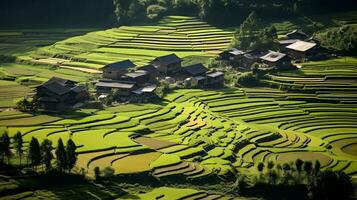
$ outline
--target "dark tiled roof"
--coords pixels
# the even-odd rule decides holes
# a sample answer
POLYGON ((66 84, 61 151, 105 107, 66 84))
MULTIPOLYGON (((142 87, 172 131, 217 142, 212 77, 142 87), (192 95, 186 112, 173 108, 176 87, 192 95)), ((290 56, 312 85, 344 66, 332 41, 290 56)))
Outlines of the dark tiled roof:
POLYGON ((58 95, 62 95, 68 93, 70 90, 70 88, 65 87, 65 86, 58 82, 53 81, 53 82, 43 84, 41 87, 45 88, 50 91, 58 95))
POLYGON ((188 73, 194 76, 206 73, 208 70, 204 65, 200 63, 201 64, 197 64, 185 67, 184 70, 188 73))
POLYGON ((80 93, 86 90, 87 89, 83 86, 76 86, 70 90, 76 93, 80 93))
POLYGON ((175 54, 169 54, 169 55, 158 57, 151 62, 159 62, 163 64, 170 65, 168 64, 172 64, 183 61, 180 59, 182 58, 180 58, 175 54))
POLYGON ((156 68, 152 65, 145 65, 147 66, 140 67, 139 70, 143 70, 148 72, 149 73, 158 73, 159 72, 157 68, 156 68))
POLYGON ((69 83, 73 83, 73 84, 77 82, 70 80, 57 77, 53 77, 46 82, 43 84, 49 84, 55 82, 59 83, 60 84, 65 85, 69 83))
POLYGON ((114 70, 119 70, 131 68, 137 66, 129 60, 123 60, 125 61, 121 61, 114 63, 109 64, 104 67, 103 68, 103 69, 114 70))
POLYGON ((49 97, 40 97, 38 100, 41 102, 51 102, 55 103, 59 101, 55 98, 49 97))

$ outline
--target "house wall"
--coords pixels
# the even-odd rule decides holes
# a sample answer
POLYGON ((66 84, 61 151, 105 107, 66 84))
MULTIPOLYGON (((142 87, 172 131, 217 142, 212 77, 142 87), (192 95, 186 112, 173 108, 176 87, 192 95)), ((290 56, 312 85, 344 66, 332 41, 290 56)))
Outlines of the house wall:
POLYGON ((152 61, 152 65, 156 67, 157 67, 158 70, 162 73, 166 74, 170 74, 175 73, 181 70, 181 62, 173 63, 175 64, 166 65, 161 63, 157 61, 153 62, 152 61))
POLYGON ((116 80, 120 79, 120 77, 129 72, 128 71, 127 69, 123 70, 110 70, 104 69, 103 72, 103 78, 105 79, 109 79, 116 80))

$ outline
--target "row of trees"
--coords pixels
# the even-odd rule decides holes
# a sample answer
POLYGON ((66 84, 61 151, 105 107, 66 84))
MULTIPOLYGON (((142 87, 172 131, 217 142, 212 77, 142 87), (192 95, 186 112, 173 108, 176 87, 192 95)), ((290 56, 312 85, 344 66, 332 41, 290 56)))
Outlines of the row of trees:
MULTIPOLYGON (((314 163, 310 161, 303 161, 298 159, 294 162, 281 164, 277 164, 271 161, 265 163, 261 162, 256 166, 259 174, 254 180, 253 185, 265 184, 272 186, 285 186, 289 185, 292 186, 305 185, 308 195, 311 200, 319 200, 342 199, 347 199, 354 194, 354 187, 350 177, 343 172, 334 172, 327 170, 321 172, 321 164, 317 159, 314 163)), ((246 176, 240 176, 237 180, 235 186, 242 190, 247 189, 249 186, 246 176)))
POLYGON ((228 23, 233 24, 239 24, 243 19, 242 17, 246 16, 252 11, 256 11, 263 14, 265 18, 273 18, 290 17, 300 13, 307 14, 316 14, 337 11, 353 10, 357 8, 354 0, 343 0, 339 1, 329 0, 276 0, 272 1, 260 0, 103 0, 99 1, 95 0, 64 0, 60 1, 56 0, 35 0, 33 1, 5 1, 0 4, 0 11, 1 25, 12 25, 21 23, 31 25, 31 24, 42 25, 60 24, 64 25, 69 24, 104 25, 111 25, 116 21, 122 23, 150 18, 154 18, 163 14, 174 14, 195 15, 220 24, 228 23))
MULTIPOLYGON (((76 150, 76 146, 72 139, 68 140, 65 147, 61 138, 58 139, 57 146, 56 148, 53 147, 53 142, 45 138, 40 144, 37 138, 32 137, 27 149, 27 166, 31 166, 35 171, 37 167, 42 165, 42 170, 43 168, 47 172, 53 169, 53 159, 55 158, 56 168, 61 172, 67 171, 70 172, 76 164, 77 158, 76 150), (55 149, 55 156, 54 156, 52 152, 55 149)), ((13 155, 11 148, 11 141, 9 136, 7 132, 4 132, 1 138, 0 143, 0 149, 1 163, 4 163, 5 158, 7 158, 7 164, 10 165, 10 159, 13 155)), ((24 153, 24 144, 23 137, 21 132, 17 132, 13 138, 13 149, 15 150, 20 162, 20 166, 22 165, 21 161, 24 153)))

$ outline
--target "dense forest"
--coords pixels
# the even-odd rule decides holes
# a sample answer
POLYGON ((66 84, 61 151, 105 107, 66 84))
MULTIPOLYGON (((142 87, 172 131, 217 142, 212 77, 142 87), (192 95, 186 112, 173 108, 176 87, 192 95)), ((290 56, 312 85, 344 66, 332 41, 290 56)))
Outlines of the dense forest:
POLYGON ((165 14, 169 14, 192 15, 201 17, 211 22, 215 22, 221 24, 224 22, 228 25, 233 25, 238 24, 253 10, 257 12, 265 18, 290 17, 300 14, 319 14, 329 12, 351 10, 356 9, 357 5, 354 0, 343 0, 339 1, 331 0, 276 0, 272 1, 260 0, 103 0, 99 1, 95 0, 21 0, 17 1, 9 0, 5 0, 0 3, 0 27, 11 27, 18 26, 23 27, 46 26, 46 27, 71 26, 75 27, 79 25, 88 26, 111 26, 118 23, 129 23, 134 21, 153 20, 165 14))

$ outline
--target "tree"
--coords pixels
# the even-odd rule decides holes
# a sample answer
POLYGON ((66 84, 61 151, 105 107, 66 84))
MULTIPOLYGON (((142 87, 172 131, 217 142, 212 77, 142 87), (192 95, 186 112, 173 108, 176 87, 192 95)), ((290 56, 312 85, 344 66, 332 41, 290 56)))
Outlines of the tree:
POLYGON ((64 169, 66 169, 67 161, 67 157, 65 148, 63 142, 61 138, 59 138, 57 146, 55 153, 56 155, 57 167, 60 172, 63 172, 64 169))
POLYGON ((109 178, 114 176, 115 170, 114 169, 110 167, 106 167, 103 171, 103 175, 105 178, 109 178))
POLYGON ((52 151, 53 149, 52 145, 52 141, 46 139, 41 143, 41 147, 42 161, 45 166, 47 172, 52 168, 51 161, 53 159, 53 155, 52 151))
POLYGON ((212 0, 196 0, 196 3, 199 9, 199 14, 198 14, 200 18, 204 19, 205 18, 208 16, 208 13, 212 5, 212 0))
POLYGON ((155 19, 155 18, 159 17, 165 13, 167 9, 165 7, 158 5, 151 5, 147 7, 147 17, 151 19, 155 19))
POLYGON ((263 171, 265 166, 263 162, 259 162, 258 166, 257 167, 258 170, 261 174, 263 171))
POLYGON ((97 165, 94 169, 94 175, 96 180, 98 181, 100 178, 100 169, 97 165))
POLYGON ((304 170, 308 176, 309 175, 310 175, 313 169, 313 165, 311 161, 305 161, 304 164, 304 170))
POLYGON ((23 152, 23 140, 21 132, 18 131, 15 135, 14 138, 14 142, 16 143, 14 143, 17 155, 18 155, 20 162, 20 167, 21 165, 21 159, 23 152))
POLYGON ((273 161, 268 161, 267 166, 268 169, 271 170, 273 169, 275 165, 273 161))
POLYGON ((345 199, 349 199, 347 198, 354 194, 354 187, 352 183, 351 178, 343 172, 324 171, 319 174, 316 180, 309 184, 308 187, 309 195, 310 199, 315 200, 326 200, 345 199))
POLYGON ((123 10, 120 3, 120 0, 113 0, 114 10, 114 15, 115 13, 117 23, 120 23, 121 19, 123 16, 124 11, 123 10))
POLYGON ((316 176, 318 173, 320 173, 321 167, 320 161, 318 160, 316 160, 314 166, 314 172, 316 176))
POLYGON ((69 139, 67 142, 66 150, 67 164, 66 168, 67 168, 69 172, 70 172, 75 165, 75 164, 77 160, 77 155, 75 151, 76 151, 76 146, 72 139, 69 139))
POLYGON ((41 155, 40 146, 38 141, 37 138, 32 137, 31 141, 30 141, 28 153, 28 158, 31 163, 31 165, 33 168, 41 163, 41 155))
POLYGON ((38 104, 36 100, 37 99, 29 100, 26 98, 24 98, 22 99, 16 103, 16 109, 17 109, 23 112, 36 112, 38 109, 38 104))
POLYGON ((301 159, 297 159, 295 162, 295 166, 298 173, 300 174, 302 170, 303 162, 301 159))
POLYGON ((1 146, 0 144, 2 156, 2 162, 5 157, 7 157, 7 162, 9 165, 10 161, 11 152, 10 149, 10 139, 7 131, 5 131, 2 136, 1 141, 1 146))
POLYGON ((243 33, 253 33, 259 30, 261 23, 260 25, 260 20, 256 12, 254 11, 249 14, 249 15, 241 25, 240 28, 240 32, 243 33))

